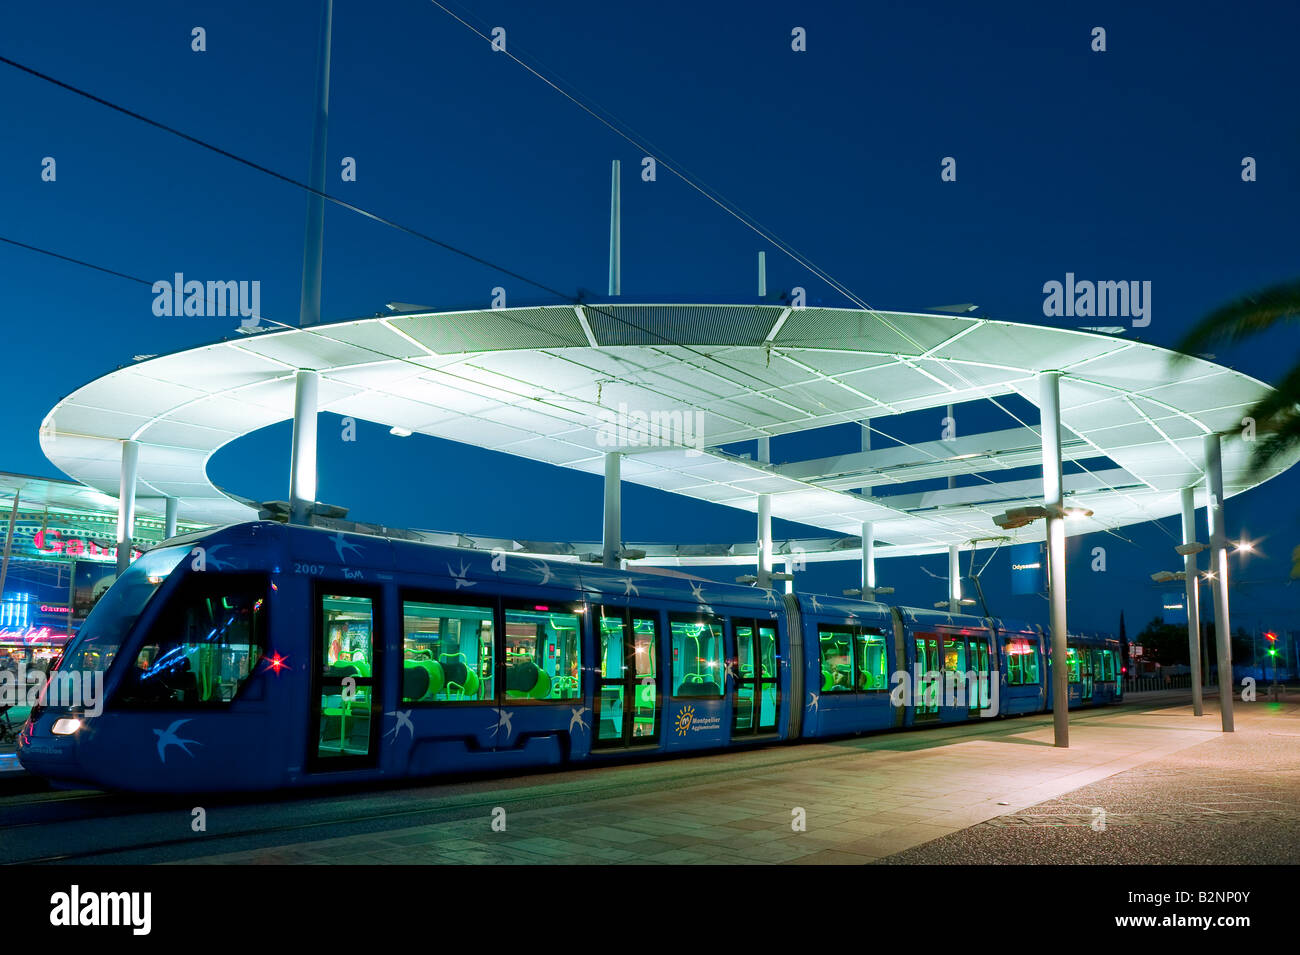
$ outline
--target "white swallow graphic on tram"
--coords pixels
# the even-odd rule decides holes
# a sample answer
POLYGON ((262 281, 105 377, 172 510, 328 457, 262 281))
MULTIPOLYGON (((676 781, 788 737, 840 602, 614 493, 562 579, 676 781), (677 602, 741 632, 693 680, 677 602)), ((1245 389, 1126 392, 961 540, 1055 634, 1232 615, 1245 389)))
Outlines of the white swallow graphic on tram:
POLYGON ((811 606, 814 612, 821 613, 821 606, 815 594, 811 596, 811 606))
POLYGON ((454 579, 457 591, 463 587, 472 587, 476 583, 468 580, 466 576, 469 568, 467 562, 462 561, 459 573, 453 570, 449 564, 446 565, 450 576, 454 579))
POLYGON ((704 603, 704 598, 702 592, 702 583, 690 583, 690 587, 694 596, 700 603, 704 603))
POLYGON ((777 602, 774 591, 769 589, 765 591, 765 601, 771 603, 775 605, 777 602))
POLYGON ((639 597, 639 590, 631 577, 619 579, 619 582, 623 582, 625 585, 625 596, 630 596, 634 594, 639 597))
POLYGON ((550 566, 546 561, 534 561, 535 568, 542 575, 538 585, 545 585, 553 579, 554 575, 550 566))
POLYGON ((818 712, 819 700, 819 694, 812 692, 810 701, 806 708, 814 712, 818 712))
POLYGON ((334 545, 340 561, 346 563, 345 551, 354 551, 357 555, 361 555, 361 547, 358 545, 347 540, 341 531, 329 537, 329 539, 334 545))
POLYGON ((488 727, 488 729, 492 729, 495 737, 504 726, 505 730, 505 735, 508 739, 512 732, 512 726, 511 721, 513 713, 505 710, 499 710, 497 723, 488 727))
POLYGON ((186 723, 191 722, 190 717, 174 721, 166 730, 155 729, 151 731, 158 737, 157 746, 160 761, 165 763, 167 746, 176 745, 193 758, 193 754, 188 748, 188 744, 204 745, 198 741, 189 739, 182 739, 176 736, 177 730, 186 723))
POLYGON ((571 709, 571 719, 568 730, 573 731, 575 726, 584 731, 590 728, 583 718, 588 709, 584 706, 571 709))
POLYGON ((229 545, 222 544, 214 547, 204 549, 203 560, 203 565, 205 568, 210 565, 214 568, 220 571, 228 569, 238 569, 235 564, 231 561, 219 559, 214 556, 219 552, 229 548, 229 545))
POLYGON ((394 742, 403 728, 408 729, 412 738, 414 737, 414 728, 411 719, 411 710, 404 711, 393 711, 385 714, 396 718, 396 722, 393 728, 388 732, 392 734, 394 742))

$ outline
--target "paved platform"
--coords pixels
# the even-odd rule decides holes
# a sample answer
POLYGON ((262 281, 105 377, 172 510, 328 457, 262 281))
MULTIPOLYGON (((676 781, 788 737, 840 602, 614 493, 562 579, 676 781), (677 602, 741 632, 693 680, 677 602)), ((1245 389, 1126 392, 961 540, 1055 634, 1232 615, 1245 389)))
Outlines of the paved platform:
MULTIPOLYGON (((1300 694, 1293 692, 1281 702, 1237 703, 1237 734, 1220 735, 1217 704, 1211 699, 1202 718, 1193 717, 1189 705, 1145 704, 1072 713, 1070 749, 1054 748, 1050 715, 753 751, 473 784, 452 795, 435 787, 409 791, 408 799, 436 796, 446 816, 422 825, 367 825, 360 811, 355 834, 268 839, 278 844, 187 859, 205 863, 386 864, 636 863, 641 864, 860 864, 878 862, 1201 862, 1202 824, 1166 813, 1193 798, 1220 812, 1281 812, 1286 818, 1257 815, 1253 846, 1275 837, 1288 847, 1270 861, 1296 860, 1297 808, 1300 804, 1300 694), (1069 821, 1071 838, 1022 839, 1028 820, 1048 813, 1069 821), (1093 830, 1094 807, 1107 810, 1107 829, 1093 830), (506 831, 493 831, 493 809, 505 810, 506 831), (807 822, 803 832, 791 824, 800 811, 807 822), (1152 837, 1133 841, 1138 828, 1152 837)), ((1245 852, 1217 854, 1214 861, 1253 861, 1245 852)))
POLYGON ((1282 704, 1264 704, 1266 719, 1253 719, 1232 734, 1225 734, 1054 798, 891 856, 883 861, 895 864, 1105 864, 1158 862, 1172 864, 1300 864, 1300 721, 1286 717, 1282 704))

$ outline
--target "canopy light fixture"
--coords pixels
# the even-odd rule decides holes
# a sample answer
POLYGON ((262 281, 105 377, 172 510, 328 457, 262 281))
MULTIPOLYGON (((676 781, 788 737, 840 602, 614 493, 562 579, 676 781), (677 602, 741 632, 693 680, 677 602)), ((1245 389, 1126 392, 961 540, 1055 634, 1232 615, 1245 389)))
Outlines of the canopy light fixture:
POLYGON ((1033 505, 1019 508, 1013 508, 993 519, 995 524, 1005 530, 1017 529, 1028 525, 1038 519, 1050 517, 1073 519, 1092 517, 1094 512, 1087 508, 1077 506, 1071 507, 1051 507, 1040 505, 1033 505))

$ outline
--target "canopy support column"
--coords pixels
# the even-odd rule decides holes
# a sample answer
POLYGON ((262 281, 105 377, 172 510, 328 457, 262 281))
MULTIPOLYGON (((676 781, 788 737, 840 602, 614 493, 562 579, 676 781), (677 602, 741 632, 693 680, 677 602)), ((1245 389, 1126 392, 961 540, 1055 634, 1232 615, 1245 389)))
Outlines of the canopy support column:
POLYGON ((316 85, 316 95, 309 180, 313 192, 308 197, 308 209, 305 229, 302 283, 300 301, 300 328, 320 324, 323 257, 324 197, 326 173, 329 89, 333 0, 324 0, 319 40, 316 85))
MULTIPOLYGON (((769 494, 759 494, 757 500, 758 543, 757 552, 757 586, 762 589, 771 589, 771 583, 773 548, 771 518, 771 498, 769 494)), ((758 459, 761 464, 770 464, 770 438, 761 436, 758 440, 758 459)))
POLYGON ((117 521, 117 546, 116 565, 117 575, 120 577, 130 565, 135 515, 135 499, 138 469, 139 443, 132 440, 124 440, 122 445, 118 516, 117 521))
POLYGON ((619 555, 621 548, 621 455, 616 452, 606 452, 604 462, 604 508, 602 562, 604 567, 617 569, 621 567, 619 555))
POLYGON ((1043 471, 1044 503, 1047 514, 1047 531, 1053 694, 1053 714, 1055 746, 1069 747, 1067 636, 1064 511, 1060 427, 1059 371, 1046 371, 1039 375, 1039 400, 1043 471))
POLYGON ((292 439, 290 490, 290 524, 309 525, 317 494, 317 429, 319 373, 313 370, 299 369, 295 377, 295 402, 292 439))
POLYGON ((948 601, 950 614, 958 614, 961 610, 962 588, 960 574, 960 549, 958 544, 949 546, 949 561, 948 576, 949 590, 948 601))
POLYGON ((0 563, 0 600, 3 599, 4 588, 11 557, 13 537, 16 523, 16 519, 20 505, 21 491, 16 489, 8 521, 3 550, 3 557, 0 563))
POLYGON ((861 566, 861 599, 865 601, 874 601, 876 596, 876 573, 874 547, 874 522, 863 522, 861 528, 862 551, 861 566))

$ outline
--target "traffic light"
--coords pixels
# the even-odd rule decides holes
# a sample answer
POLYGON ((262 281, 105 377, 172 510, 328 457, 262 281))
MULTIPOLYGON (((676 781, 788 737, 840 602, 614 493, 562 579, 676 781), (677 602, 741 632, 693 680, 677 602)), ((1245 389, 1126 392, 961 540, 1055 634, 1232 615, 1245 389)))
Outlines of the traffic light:
POLYGON ((1267 651, 1269 656, 1276 656, 1277 652, 1276 644, 1277 636, 1275 632, 1268 631, 1264 635, 1269 644, 1267 651))

